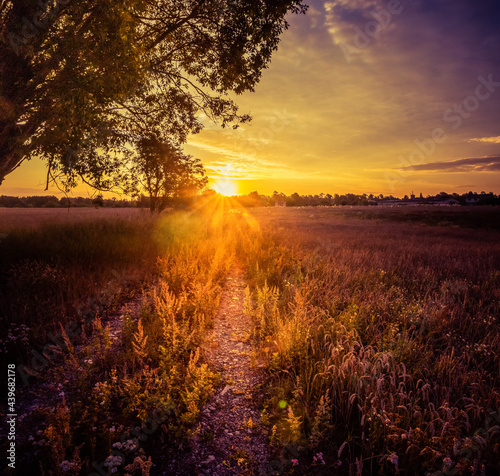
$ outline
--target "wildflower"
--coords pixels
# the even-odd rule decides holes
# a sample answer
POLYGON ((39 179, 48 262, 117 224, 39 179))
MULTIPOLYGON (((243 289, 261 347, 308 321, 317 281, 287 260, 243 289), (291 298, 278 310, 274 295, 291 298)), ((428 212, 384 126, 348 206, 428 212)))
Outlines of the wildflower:
POLYGON ((396 468, 397 469, 399 465, 399 461, 398 457, 396 453, 392 453, 388 458, 388 459, 396 468))
POLYGON ((115 432, 116 431, 115 426, 113 426, 109 428, 110 432, 115 432))
POLYGON ((450 468, 452 466, 453 462, 450 457, 445 457, 443 461, 444 469, 446 470, 450 468))
POLYGON ((76 463, 67 461, 68 460, 64 460, 64 461, 59 464, 61 465, 59 465, 63 472, 64 471, 68 471, 72 469, 76 466, 76 463))
POLYGON ((316 454, 317 455, 313 457, 313 462, 316 463, 325 465, 326 464, 323 458, 323 454, 324 453, 320 452, 316 454))
POLYGON ((104 466, 110 468, 112 472, 116 472, 116 467, 120 466, 122 464, 123 460, 121 456, 117 456, 111 455, 107 457, 105 461, 104 466), (115 471, 112 470, 115 469, 115 471))
POLYGON ((137 446, 133 440, 128 440, 123 444, 123 448, 126 450, 130 451, 134 451, 137 447, 137 446))
POLYGON ((292 459, 291 461, 294 466, 297 465, 299 465, 299 463, 298 459, 292 459))
POLYGON ((122 449, 122 444, 119 442, 117 442, 113 444, 112 447, 115 448, 122 449))

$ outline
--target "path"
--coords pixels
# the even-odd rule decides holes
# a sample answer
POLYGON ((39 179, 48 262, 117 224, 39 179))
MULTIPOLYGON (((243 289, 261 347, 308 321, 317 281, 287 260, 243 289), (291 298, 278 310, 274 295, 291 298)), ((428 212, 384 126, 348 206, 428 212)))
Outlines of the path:
POLYGON ((251 358, 252 346, 249 339, 252 326, 251 319, 243 313, 246 283, 243 270, 236 266, 229 276, 221 297, 221 303, 215 320, 212 339, 208 339, 208 344, 204 350, 205 357, 211 368, 217 370, 226 384, 218 391, 202 411, 199 426, 199 435, 193 439, 189 460, 181 463, 185 469, 176 471, 177 475, 195 474, 220 476, 235 475, 260 475, 271 474, 270 463, 272 457, 265 429, 260 425, 260 411, 255 400, 259 395, 264 376, 262 369, 255 365, 251 358))

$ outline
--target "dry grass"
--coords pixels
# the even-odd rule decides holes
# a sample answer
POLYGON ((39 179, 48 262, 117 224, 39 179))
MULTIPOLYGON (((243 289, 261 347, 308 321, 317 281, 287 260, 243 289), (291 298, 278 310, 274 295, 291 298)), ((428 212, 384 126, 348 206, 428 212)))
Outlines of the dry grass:
POLYGON ((412 223, 357 218, 329 209, 261 210, 253 213, 263 227, 261 235, 248 244, 246 257, 254 289, 248 301, 247 310, 254 318, 263 353, 268 356, 268 368, 273 380, 271 407, 284 400, 294 411, 286 417, 278 409, 275 414, 274 441, 283 444, 294 441, 300 455, 290 467, 296 474, 495 474, 500 456, 500 387, 500 339, 499 324, 500 247, 498 232, 445 226, 435 227, 412 223), (319 449, 324 456, 325 465, 312 457, 319 449), (297 434, 297 421, 301 422, 301 435, 297 434))
MULTIPOLYGON (((137 474, 155 473, 151 463, 168 460, 181 442, 190 437, 200 409, 218 383, 218 376, 202 362, 199 351, 217 308, 221 288, 235 257, 248 268, 249 288, 245 308, 256 324, 251 334, 256 345, 255 360, 264 358, 269 376, 268 397, 261 411, 273 445, 283 448, 283 474, 497 474, 500 457, 500 322, 500 242, 497 230, 451 226, 450 221, 429 227, 434 218, 401 220, 378 211, 376 217, 358 216, 358 210, 316 209, 256 209, 251 212, 224 213, 222 206, 216 213, 182 213, 153 218, 123 212, 125 216, 96 220, 103 210, 86 210, 69 223, 60 217, 53 223, 43 221, 51 214, 68 213, 62 210, 43 211, 38 226, 23 217, 26 227, 2 225, 9 235, 0 243, 0 300, 9 304, 3 308, 1 327, 7 337, 0 345, 5 362, 16 361, 29 385, 20 399, 29 403, 19 418, 18 434, 24 474, 80 475, 98 471, 137 474), (143 295, 138 311, 124 312, 122 330, 117 334, 108 326, 108 318, 124 299, 143 295)), ((455 224, 469 221, 454 215, 455 224)))
POLYGON ((28 228, 32 229, 44 224, 70 224, 90 221, 115 219, 128 220, 147 219, 149 215, 149 210, 138 208, 62 208, 4 208, 0 207, 0 233, 9 233, 12 229, 21 228, 28 228))
POLYGON ((4 258, 1 263, 2 301, 9 304, 3 309, 2 322, 6 337, 0 344, 4 362, 18 363, 18 455, 18 474, 79 475, 98 471, 147 475, 151 469, 151 458, 165 457, 189 437, 200 410, 218 383, 218 376, 201 361, 199 348, 210 328, 225 277, 232 264, 236 239, 222 214, 182 213, 132 221, 127 219, 85 220, 74 223, 41 223, 38 227, 12 229, 0 248, 4 258), (113 329, 107 319, 133 294, 143 302, 138 308, 115 319, 121 325, 113 329))

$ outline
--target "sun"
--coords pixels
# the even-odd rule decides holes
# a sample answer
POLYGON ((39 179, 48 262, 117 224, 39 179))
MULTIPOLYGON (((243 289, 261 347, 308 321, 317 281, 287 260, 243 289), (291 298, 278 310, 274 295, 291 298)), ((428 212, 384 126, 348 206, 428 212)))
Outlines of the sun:
POLYGON ((224 179, 220 179, 222 180, 217 180, 213 182, 212 187, 215 191, 222 195, 226 196, 230 196, 238 194, 237 193, 237 188, 235 183, 230 180, 224 179))

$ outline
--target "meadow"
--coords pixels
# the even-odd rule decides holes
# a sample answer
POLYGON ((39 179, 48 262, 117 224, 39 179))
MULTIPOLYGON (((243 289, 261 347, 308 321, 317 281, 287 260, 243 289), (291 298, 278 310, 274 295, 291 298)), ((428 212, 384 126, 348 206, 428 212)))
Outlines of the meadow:
MULTIPOLYGON (((428 226, 434 213, 442 217, 443 209, 421 213, 421 220, 403 220, 408 210, 377 210, 377 215, 366 217, 364 209, 334 210, 318 209, 257 210, 254 215, 262 226, 262 240, 254 242, 247 254, 247 264, 253 291, 249 306, 256 323, 255 334, 268 358, 274 396, 270 401, 272 407, 280 398, 289 402, 288 414, 277 418, 273 432, 276 440, 304 448, 303 459, 296 456, 295 472, 304 474, 498 474, 500 433, 499 350, 500 245, 498 232, 453 224, 460 212, 451 208, 447 221, 439 226, 428 226)), ((465 217, 460 217, 461 225, 470 225, 465 217)), ((498 212, 489 211, 498 220, 498 212)))
POLYGON ((18 440, 18 474, 162 474, 162 461, 174 456, 196 435, 196 423, 202 408, 221 385, 219 374, 204 361, 203 350, 227 275, 236 262, 246 270, 248 285, 245 309, 255 325, 250 332, 257 360, 264 362, 267 382, 260 398, 261 425, 269 435, 269 443, 283 460, 279 474, 440 474, 498 474, 500 457, 500 331, 500 240, 496 225, 500 212, 490 208, 486 220, 455 208, 414 212, 337 208, 256 209, 229 211, 229 202, 209 210, 173 213, 152 217, 127 209, 122 216, 103 217, 102 210, 51 219, 49 210, 37 223, 37 214, 0 222, 0 280, 2 365, 17 363, 18 440))

